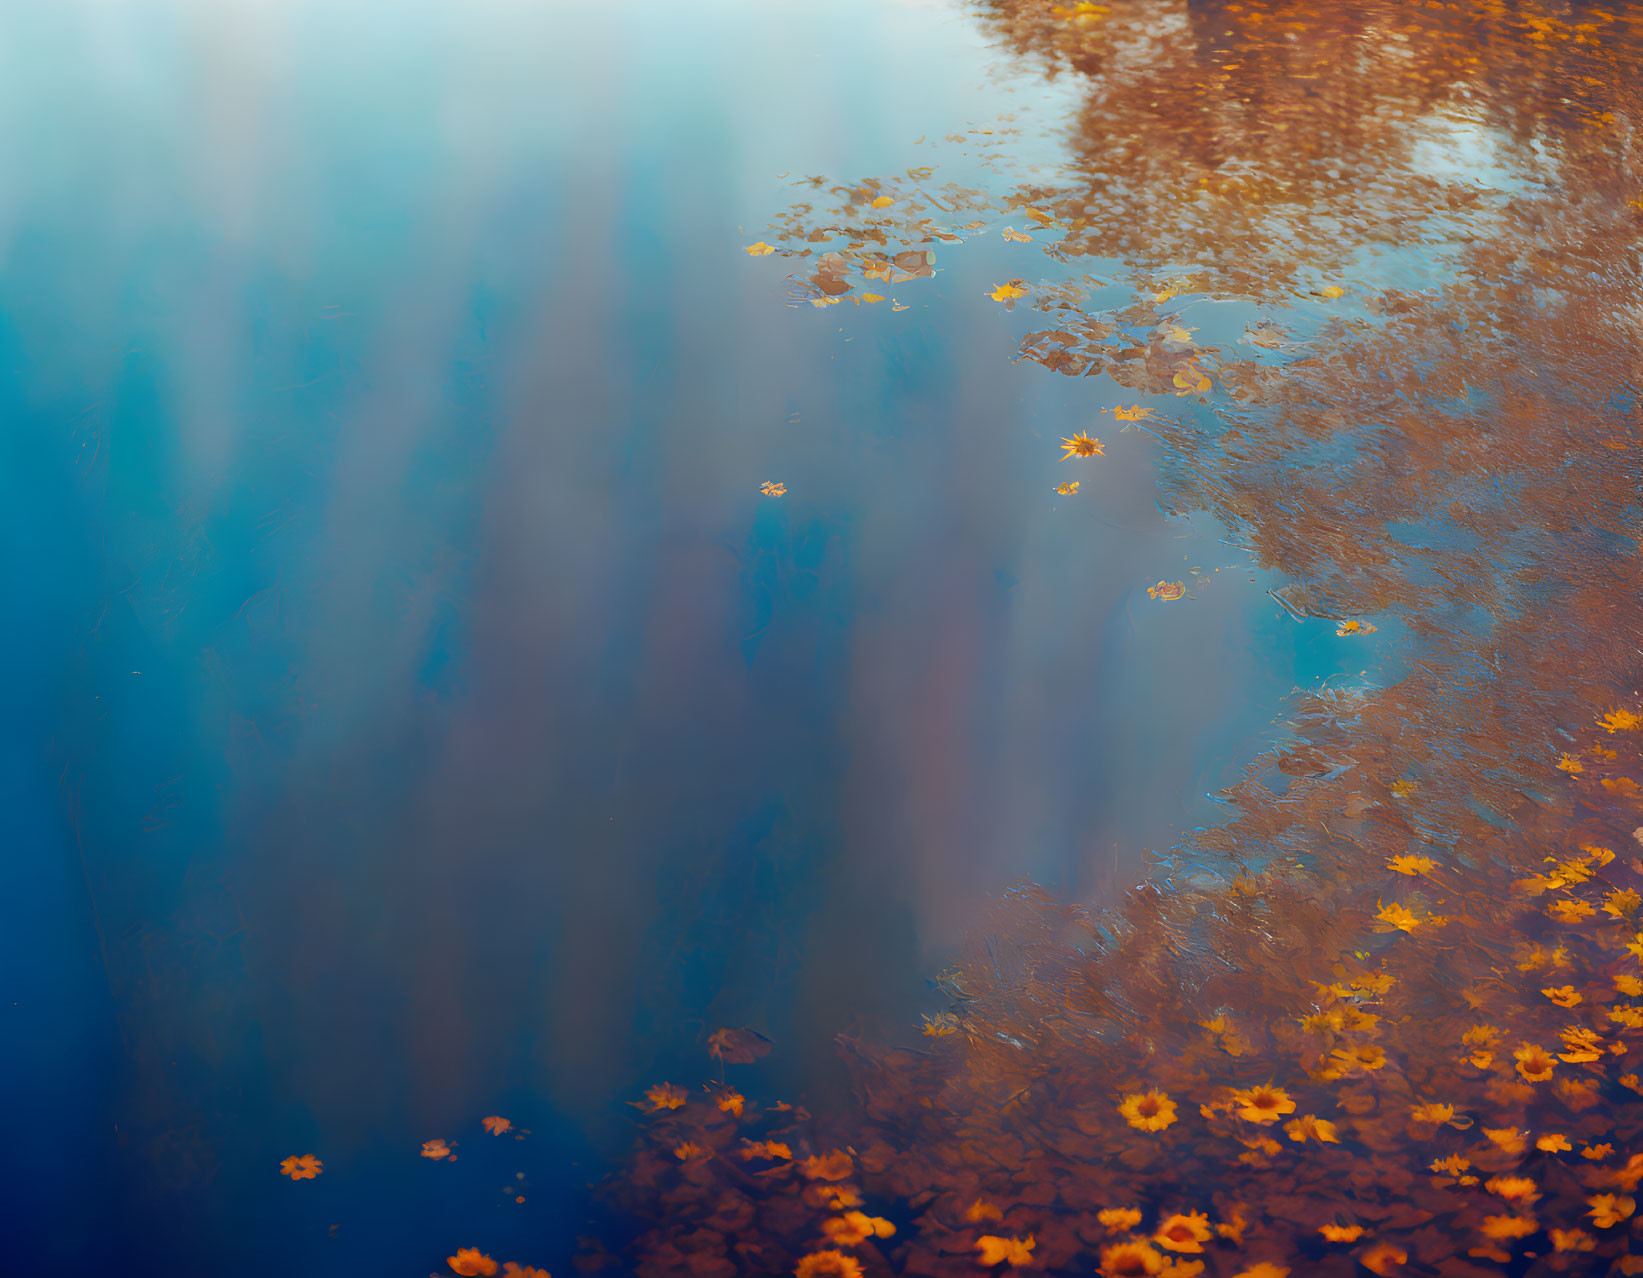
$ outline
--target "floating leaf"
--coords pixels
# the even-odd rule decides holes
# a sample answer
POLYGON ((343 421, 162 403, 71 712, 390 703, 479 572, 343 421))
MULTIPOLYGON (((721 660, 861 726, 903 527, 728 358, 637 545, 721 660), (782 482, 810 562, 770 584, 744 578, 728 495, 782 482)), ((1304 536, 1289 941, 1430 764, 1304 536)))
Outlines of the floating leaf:
MULTIPOLYGON (((714 1058, 731 1064, 751 1064, 769 1054, 773 1047, 772 1041, 748 1026, 737 1029, 722 1028, 714 1032, 708 1039, 708 1052, 714 1058)), ((760 490, 775 495, 779 495, 786 490, 780 485, 768 484, 760 490)))
POLYGON ((285 1175, 294 1181, 317 1178, 322 1172, 323 1164, 315 1155, 307 1154, 300 1156, 292 1156, 283 1160, 280 1165, 281 1174, 285 1175))

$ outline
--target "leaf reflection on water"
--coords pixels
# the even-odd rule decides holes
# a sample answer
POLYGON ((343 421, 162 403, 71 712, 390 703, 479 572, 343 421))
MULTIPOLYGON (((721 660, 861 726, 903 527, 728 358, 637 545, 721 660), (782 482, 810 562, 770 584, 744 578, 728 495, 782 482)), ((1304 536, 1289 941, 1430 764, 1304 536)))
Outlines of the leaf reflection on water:
POLYGON ((1013 890, 978 935, 954 984, 965 995, 927 1018, 919 1051, 843 1037, 860 1105, 822 1123, 748 1104, 738 1123, 699 1100, 651 1118, 618 1197, 651 1227, 635 1247, 640 1274, 975 1272, 977 1264, 1131 1274, 1420 1272, 1467 1275, 1549 1254, 1643 1273, 1629 1230, 1643 1168, 1637 1085, 1640 866, 1611 852, 1637 824, 1643 714, 1634 698, 1643 607, 1636 557, 1638 344, 1643 18, 1632 12, 1471 3, 1050 4, 990 0, 982 15, 997 40, 1084 87, 1066 175, 995 192, 873 178, 779 216, 768 234, 800 263, 800 287, 816 298, 843 295, 860 279, 923 277, 900 263, 1013 215, 1031 218, 1046 277, 995 285, 994 299, 1051 317, 1052 329, 1022 336, 1018 357, 1156 402, 1114 412, 1151 423, 1173 509, 1211 511, 1293 584, 1274 594, 1296 619, 1325 618, 1368 642, 1374 614, 1398 613, 1420 653, 1410 678, 1372 694, 1303 697, 1287 741, 1228 793, 1237 815, 1176 851, 1180 872, 1090 916, 1033 888, 1013 890), (824 1208, 801 1178, 681 1180, 656 1152, 685 1135, 715 1149, 747 1135, 815 1150, 841 1145, 852 1194, 901 1224, 893 1238, 818 1250, 824 1208), (1221 344, 1200 316, 1218 304, 1238 307, 1244 335, 1221 344))

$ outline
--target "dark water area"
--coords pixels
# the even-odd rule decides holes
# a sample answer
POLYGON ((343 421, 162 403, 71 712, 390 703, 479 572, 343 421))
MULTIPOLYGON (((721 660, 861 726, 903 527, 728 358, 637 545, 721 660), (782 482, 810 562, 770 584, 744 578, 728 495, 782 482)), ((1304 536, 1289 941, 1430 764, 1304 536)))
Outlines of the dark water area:
MULTIPOLYGON (((958 1200, 993 1195, 1000 1230, 1040 1242, 998 1264, 1128 1274, 1079 1223, 1096 1206, 1052 1190, 1028 1132, 1082 1132, 1097 1144, 1056 1155, 1145 1181, 1263 1197, 1188 1155, 1102 1145, 1095 1117, 1162 1085, 1211 1125, 1239 1114, 1210 1087, 1282 1083, 1290 1041, 1224 1017, 1337 1018, 1309 1086, 1389 1072, 1342 1062, 1367 1030, 1301 979, 1374 982, 1394 968, 1415 1001, 1387 1024, 1446 1026, 1444 1003, 1499 979, 1542 933, 1504 919, 1508 883, 1463 878, 1556 862, 1555 836, 1633 853, 1624 745, 1636 653, 1637 239, 1643 208, 1632 11, 1368 5, 531 4, 74 3, 0 13, 0 352, 11 600, 4 724, 7 1187, 19 1273, 445 1273, 458 1246, 554 1269, 610 1246, 618 1273, 863 1273, 800 1258, 838 1231, 754 1206, 718 1097, 728 1069, 763 1122, 798 1104, 805 1157, 849 1148, 897 1239, 856 1253, 866 1273, 980 1273, 958 1200), (711 1032, 748 1025, 775 1044, 756 1064, 710 1060, 711 1032), (1387 856, 1435 857, 1455 877, 1413 897, 1387 856), (1415 938, 1446 927, 1478 938, 1411 960, 1415 938), (644 1091, 665 1079, 692 1089, 678 1115, 644 1091), (313 1153, 323 1174, 287 1180, 281 1160, 313 1153), (1011 1184, 977 1179, 982 1147, 1011 1184), (954 1125, 920 1126, 934 1096, 954 1125)), ((1599 1255, 1532 1242, 1506 1262, 1424 1242, 1411 1273, 1599 1255)), ((1269 1259, 1336 1272, 1270 1224, 1269 1259)), ((1522 1109, 1506 1044, 1490 1103, 1522 1109)), ((1410 1044, 1405 1089, 1449 1078, 1410 1044)), ((1573 892, 1603 865, 1544 874, 1542 891, 1573 892)), ((1136 1190, 1157 1225, 1185 1206, 1136 1190)), ((1354 1157, 1395 1143, 1360 1123, 1354 1157)), ((1258 1132, 1237 1176, 1268 1168, 1258 1132)), ((1229 1250, 1209 1273, 1259 1272, 1229 1250)))

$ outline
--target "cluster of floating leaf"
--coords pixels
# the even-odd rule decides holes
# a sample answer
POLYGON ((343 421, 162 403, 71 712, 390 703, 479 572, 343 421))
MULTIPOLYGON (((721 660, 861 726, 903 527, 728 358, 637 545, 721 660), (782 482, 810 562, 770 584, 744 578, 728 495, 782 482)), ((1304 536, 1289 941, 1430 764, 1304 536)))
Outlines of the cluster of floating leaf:
MULTIPOLYGON (((1012 890, 951 978, 952 1005, 926 1015, 920 1050, 843 1038, 860 1104, 827 1121, 711 1087, 656 1107, 620 1192, 650 1228, 634 1249, 641 1275, 973 1274, 991 1269, 1136 1275, 1643 1273, 1643 1063, 1643 749, 1634 685, 1643 596, 1637 565, 1639 257, 1643 224, 1643 18, 1629 10, 1476 2, 1249 0, 1216 6, 992 0, 981 10, 1003 40, 1088 83, 1069 179, 1025 184, 1004 197, 932 183, 933 170, 829 188, 829 206, 797 205, 770 237, 800 270, 800 298, 826 306, 910 266, 1011 218, 1062 277, 995 282, 990 299, 1051 317, 1021 337, 1018 355, 1066 377, 1096 377, 1180 409, 1116 408, 1115 418, 1154 437, 1169 503, 1214 514, 1290 585, 1274 595, 1297 619, 1328 618, 1342 638, 1376 633, 1367 616, 1396 610, 1421 655, 1406 680, 1381 690, 1322 690, 1298 699, 1286 743, 1259 758, 1227 796, 1236 815, 1159 860, 1157 872, 1108 910, 1082 909, 1026 885, 1012 890), (1346 267, 1369 247, 1420 262, 1425 278, 1372 287, 1346 267), (1236 343, 1200 344, 1198 331, 1229 301, 1254 312, 1236 343), (1131 301, 1111 305, 1113 262, 1131 301)), ((1081 431, 1062 442, 1067 459, 1103 451, 1081 431)), ((1153 599, 1183 599, 1184 582, 1158 581, 1153 599)))
MULTIPOLYGON (((727 1084, 654 1086, 641 1104, 650 1124, 621 1184, 625 1204, 656 1227, 639 1242, 637 1270, 648 1278, 790 1272, 800 1275, 964 1274, 997 1267, 1117 1275, 1246 1276, 1350 1272, 1476 1274, 1540 1259, 1555 1270, 1643 1272, 1635 1193, 1643 1176, 1643 947, 1639 810, 1614 806, 1615 783, 1643 770, 1643 715, 1626 706, 1605 715, 1585 749, 1563 756, 1558 770, 1571 788, 1562 839, 1462 848, 1354 855, 1351 877, 1292 867, 1253 869, 1223 888, 1167 895, 1144 886, 1115 914, 1098 918, 1023 889, 1011 923, 988 934, 986 961, 970 960, 951 978, 955 1005, 926 1019, 922 1053, 846 1040, 863 1103, 847 1130, 786 1105, 763 1106, 727 1084), (1211 944, 1184 949, 1189 923, 1211 944)), ((1389 805, 1418 801, 1420 790, 1389 777, 1381 789, 1378 847, 1410 847, 1410 830, 1389 805)))
MULTIPOLYGON (((464 1247, 446 1259, 451 1272, 466 1278, 488 1278, 499 1273, 498 1263, 478 1247, 464 1247)), ((280 1165, 280 1172, 294 1181, 317 1178, 323 1172, 323 1163, 313 1154, 287 1157, 280 1165)), ((435 1161, 456 1162, 459 1155, 454 1151, 457 1142, 436 1138, 423 1142, 419 1156, 435 1161)), ((520 1141, 530 1134, 528 1130, 516 1128, 509 1118, 492 1114, 481 1119, 481 1129, 493 1136, 511 1135, 520 1141)), ((547 1270, 509 1261, 502 1265, 500 1271, 504 1278, 551 1278, 547 1270)), ((506 1192, 513 1202, 521 1205, 527 1200, 510 1186, 506 1192)))

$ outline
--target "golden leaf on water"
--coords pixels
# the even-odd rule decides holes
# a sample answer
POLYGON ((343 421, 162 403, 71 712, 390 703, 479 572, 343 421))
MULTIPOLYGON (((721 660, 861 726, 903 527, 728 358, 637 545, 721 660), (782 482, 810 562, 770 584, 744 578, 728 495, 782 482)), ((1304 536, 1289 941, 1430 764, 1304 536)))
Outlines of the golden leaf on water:
POLYGON ((762 241, 760 241, 745 247, 745 251, 750 255, 755 256, 763 256, 775 253, 776 249, 771 245, 762 241))
POLYGON ((768 496, 780 497, 787 492, 785 485, 776 481, 766 481, 760 485, 760 492, 768 496))
POLYGON ((1059 495, 1067 496, 1076 494, 1080 485, 1080 481, 1068 481, 1057 485, 1054 490, 1059 495))
POLYGON ((1025 1238, 1013 1236, 980 1235, 975 1244, 978 1254, 978 1264, 989 1266, 1005 1263, 1015 1266, 1026 1266, 1032 1263, 1031 1254, 1036 1244, 1034 1236, 1030 1234, 1025 1238))
POLYGON ((1206 393, 1212 389, 1212 384, 1209 378, 1197 364, 1195 360, 1190 360, 1175 374, 1173 380, 1179 394, 1206 393))
POLYGON ((1019 299, 1028 295, 1028 290, 1024 285, 1024 281, 1017 280, 998 285, 989 295, 994 300, 1010 304, 1019 299))
POLYGON ((280 1165, 281 1174, 285 1175, 294 1181, 317 1178, 322 1172, 323 1164, 315 1155, 308 1154, 300 1156, 292 1156, 283 1160, 280 1165))

